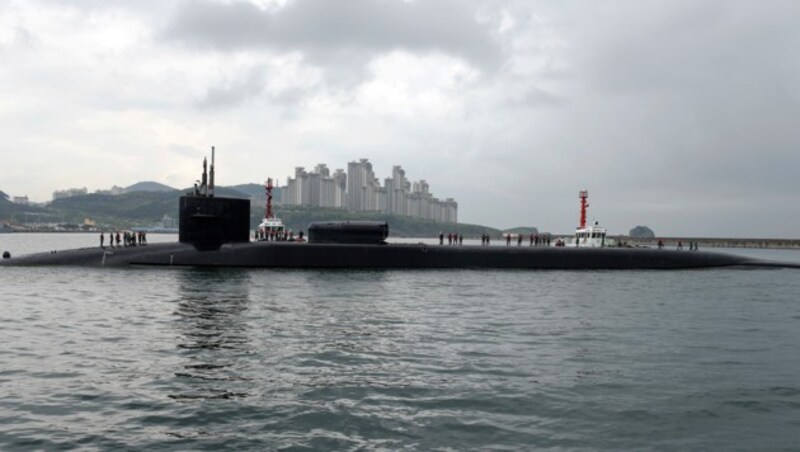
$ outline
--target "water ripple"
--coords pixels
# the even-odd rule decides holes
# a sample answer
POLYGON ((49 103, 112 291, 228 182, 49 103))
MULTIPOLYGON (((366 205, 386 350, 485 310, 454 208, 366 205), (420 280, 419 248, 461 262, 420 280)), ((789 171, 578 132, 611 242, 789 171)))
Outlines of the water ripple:
POLYGON ((796 302, 796 284, 783 272, 736 271, 672 272, 381 271, 153 270, 4 269, 0 281, 6 289, 0 324, 5 342, 0 354, 0 443, 3 449, 412 449, 435 450, 490 449, 788 449, 800 442, 800 362, 796 358, 800 306, 796 302))

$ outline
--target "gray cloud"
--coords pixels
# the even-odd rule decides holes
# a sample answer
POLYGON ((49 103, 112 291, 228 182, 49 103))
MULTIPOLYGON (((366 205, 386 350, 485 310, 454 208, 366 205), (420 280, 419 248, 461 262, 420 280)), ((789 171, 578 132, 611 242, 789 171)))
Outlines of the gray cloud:
POLYGON ((48 193, 91 179, 98 187, 157 178, 151 171, 169 168, 178 186, 197 177, 192 151, 213 142, 226 152, 227 184, 262 180, 267 166, 271 176, 286 176, 294 166, 324 162, 336 168, 357 157, 370 157, 382 177, 398 163, 414 178, 427 178, 437 196, 454 196, 459 202, 462 221, 501 226, 533 224, 549 231, 568 232, 577 222, 577 190, 588 187, 593 198, 590 213, 616 233, 645 223, 661 234, 796 236, 796 172, 800 164, 800 60, 794 55, 800 46, 800 4, 793 0, 758 2, 739 0, 618 0, 611 3, 567 0, 395 0, 288 0, 284 6, 259 7, 247 1, 209 1, 41 0, 11 3, 5 15, 0 83, 10 88, 0 104, 0 128, 15 162, 5 174, 6 192, 48 193), (86 161, 103 164, 99 174, 86 161), (121 152, 130 164, 116 165, 121 152))
POLYGON ((212 87, 208 89, 204 98, 199 101, 199 106, 206 108, 228 107, 237 105, 259 94, 264 90, 265 80, 264 70, 261 67, 250 71, 244 78, 230 82, 224 85, 212 87))
POLYGON ((138 0, 134 2, 127 0, 39 0, 43 3, 47 3, 55 5, 76 8, 86 10, 100 10, 115 9, 136 10, 144 12, 153 13, 170 5, 162 0, 138 0))
POLYGON ((635 224, 637 215, 673 234, 689 229, 714 236, 725 223, 725 234, 744 235, 780 224, 800 221, 799 209, 780 209, 787 193, 797 193, 794 169, 800 167, 800 136, 795 129, 800 117, 800 62, 794 54, 800 43, 795 24, 800 20, 800 3, 785 1, 762 3, 736 1, 684 2, 649 2, 621 1, 612 5, 578 2, 561 11, 561 33, 569 39, 570 100, 563 113, 553 113, 552 127, 544 139, 529 138, 577 163, 568 169, 572 184, 586 184, 597 193, 614 193, 614 205, 596 198, 594 205, 607 211, 605 216, 635 224), (577 162, 592 162, 583 169, 577 162))
POLYGON ((485 69, 496 67, 501 60, 500 49, 493 40, 488 27, 478 23, 470 9, 463 4, 449 0, 432 0, 413 2, 394 0, 294 0, 277 9, 262 9, 248 2, 237 2, 225 4, 204 0, 182 3, 163 33, 166 38, 188 44, 224 50, 253 49, 269 49, 280 52, 300 51, 315 62, 326 62, 354 54, 367 57, 383 52, 400 49, 416 52, 440 52, 456 56, 485 69))

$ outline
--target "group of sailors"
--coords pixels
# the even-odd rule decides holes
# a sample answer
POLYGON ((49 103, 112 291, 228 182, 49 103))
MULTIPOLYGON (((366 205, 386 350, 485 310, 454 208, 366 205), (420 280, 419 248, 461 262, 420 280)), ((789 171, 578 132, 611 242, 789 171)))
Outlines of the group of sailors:
MULTIPOLYGON (((446 237, 447 237, 448 245, 463 245, 463 234, 455 233, 448 233, 446 237)), ((440 231, 439 235, 439 239, 440 245, 443 245, 445 236, 443 232, 440 231)))
MULTIPOLYGON (((112 232, 108 233, 110 247, 115 247, 116 242, 116 247, 125 246, 123 247, 134 246, 143 246, 147 244, 146 233, 142 231, 123 231, 122 235, 120 231, 116 231, 116 233, 112 232)), ((105 233, 101 231, 100 238, 100 244, 101 248, 105 248, 105 233)))
POLYGON ((303 231, 299 231, 296 238, 293 230, 275 230, 257 229, 254 233, 254 237, 255 241, 304 241, 304 235, 303 231))
MULTIPOLYGON (((529 246, 550 246, 551 240, 550 235, 545 235, 533 234, 533 233, 529 235, 529 246)), ((524 234, 517 234, 517 246, 522 246, 524 238, 524 234)), ((512 240, 512 234, 506 234, 506 245, 510 247, 512 240)))

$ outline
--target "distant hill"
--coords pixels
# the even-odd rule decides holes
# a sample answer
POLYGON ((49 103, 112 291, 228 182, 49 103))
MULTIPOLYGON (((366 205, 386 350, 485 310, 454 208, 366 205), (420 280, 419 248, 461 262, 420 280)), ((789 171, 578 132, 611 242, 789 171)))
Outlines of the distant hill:
POLYGON ((173 218, 178 218, 178 199, 182 193, 176 189, 168 192, 164 191, 153 192, 141 191, 126 193, 117 196, 102 194, 90 194, 54 200, 49 206, 49 210, 55 212, 67 222, 81 224, 85 218, 91 218, 101 225, 105 225, 121 227, 148 226, 162 219, 165 214, 173 218))
POLYGON ((143 182, 139 182, 130 186, 125 188, 125 193, 140 192, 163 192, 176 191, 177 189, 168 186, 157 182, 149 181, 145 181, 143 182))
MULTIPOLYGON (((229 187, 230 189, 238 191, 247 195, 247 196, 253 203, 263 207, 266 202, 266 197, 264 185, 254 184, 244 184, 229 187)), ((274 205, 278 206, 277 200, 281 199, 282 192, 280 187, 274 187, 273 190, 274 205)))
POLYGON ((39 219, 47 218, 48 210, 37 206, 16 204, 4 198, 0 194, 0 223, 4 222, 21 223, 27 220, 34 218, 33 216, 38 216, 39 219))
MULTIPOLYGON (((7 221, 12 224, 20 224, 37 217, 41 221, 57 221, 63 223, 82 224, 85 218, 93 219, 101 229, 130 229, 140 227, 150 227, 159 222, 165 215, 178 219, 178 198, 194 189, 189 188, 180 190, 158 191, 137 191, 116 195, 94 193, 55 200, 46 207, 24 206, 0 200, 0 223, 7 221)), ((276 214, 293 231, 306 231, 310 222, 332 220, 375 220, 389 222, 391 236, 420 237, 433 237, 438 235, 439 231, 463 234, 467 237, 477 237, 482 234, 489 234, 500 238, 500 230, 483 226, 459 223, 438 223, 428 220, 370 212, 351 213, 341 209, 331 209, 300 206, 276 206, 276 214)), ((263 197, 259 200, 252 199, 246 192, 254 192, 249 186, 263 188, 255 183, 243 186, 227 187, 216 187, 216 196, 251 199, 251 229, 255 228, 264 216, 263 197)))
POLYGON ((251 197, 246 193, 236 189, 232 187, 228 187, 217 186, 215 189, 215 196, 225 197, 245 199, 251 199, 251 197))
MULTIPOLYGON (((124 228, 147 227, 161 220, 165 214, 173 218, 178 218, 178 198, 191 189, 168 192, 134 192, 116 196, 99 194, 92 194, 54 200, 47 210, 67 222, 79 224, 86 218, 92 218, 102 227, 124 228)), ((330 209, 299 206, 277 206, 276 213, 290 229, 295 231, 306 230, 311 222, 331 220, 376 220, 389 222, 391 236, 422 237, 434 237, 441 231, 462 233, 466 236, 478 236, 484 233, 499 237, 500 233, 497 229, 477 225, 445 223, 438 223, 428 220, 375 213, 352 213, 339 209, 330 209)), ((263 217, 263 206, 251 200, 251 227, 255 228, 263 217)), ((216 187, 216 194, 220 196, 247 199, 245 193, 225 187, 216 187)))
POLYGON ((635 227, 629 231, 629 236, 635 238, 655 238, 655 233, 649 227, 640 225, 635 227))
POLYGON ((256 198, 265 198, 265 190, 263 185, 251 183, 249 184, 244 184, 227 187, 233 190, 240 192, 246 195, 251 199, 256 198))

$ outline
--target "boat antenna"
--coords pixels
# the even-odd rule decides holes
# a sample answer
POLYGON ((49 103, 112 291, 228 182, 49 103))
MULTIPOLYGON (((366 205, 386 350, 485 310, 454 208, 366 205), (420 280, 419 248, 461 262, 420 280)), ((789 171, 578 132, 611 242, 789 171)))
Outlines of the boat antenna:
POLYGON ((201 182, 200 191, 203 196, 207 195, 207 185, 208 181, 207 174, 207 160, 204 156, 203 166, 203 170, 201 182))
POLYGON ((214 190, 215 184, 214 180, 215 168, 215 148, 216 147, 212 146, 212 152, 210 172, 209 181, 209 185, 208 196, 213 197, 214 195, 214 190))
POLYGON ((266 211, 265 218, 270 219, 273 217, 272 208, 272 191, 273 187, 272 182, 272 178, 268 178, 265 185, 266 197, 266 211))
POLYGON ((586 225, 586 211, 589 206, 588 201, 588 189, 584 189, 579 192, 579 197, 581 201, 580 224, 579 229, 585 229, 586 225))

